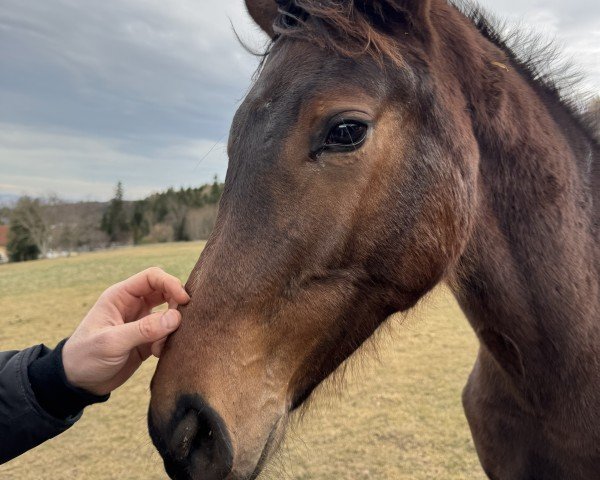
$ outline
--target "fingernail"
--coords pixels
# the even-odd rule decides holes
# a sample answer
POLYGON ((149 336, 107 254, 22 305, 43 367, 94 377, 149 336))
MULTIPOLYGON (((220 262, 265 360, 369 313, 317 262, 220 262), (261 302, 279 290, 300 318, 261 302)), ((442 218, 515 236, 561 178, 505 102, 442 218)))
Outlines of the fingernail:
POLYGON ((169 329, 167 330, 172 330, 177 327, 179 321, 179 317, 176 311, 172 310, 168 310, 161 318, 161 322, 164 328, 169 329))
POLYGON ((191 295, 189 293, 186 289, 185 286, 182 285, 182 289, 185 294, 188 298, 189 299, 191 299, 191 295))

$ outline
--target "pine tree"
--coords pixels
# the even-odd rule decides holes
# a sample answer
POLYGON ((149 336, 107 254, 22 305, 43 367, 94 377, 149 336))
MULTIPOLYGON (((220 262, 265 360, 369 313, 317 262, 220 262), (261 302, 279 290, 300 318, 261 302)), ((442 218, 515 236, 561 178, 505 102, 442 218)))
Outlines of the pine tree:
POLYGON ((115 189, 115 196, 111 200, 103 216, 101 224, 101 229, 108 235, 111 242, 122 242, 126 241, 130 230, 130 226, 128 222, 123 198, 124 196, 124 189, 122 184, 119 180, 115 189))

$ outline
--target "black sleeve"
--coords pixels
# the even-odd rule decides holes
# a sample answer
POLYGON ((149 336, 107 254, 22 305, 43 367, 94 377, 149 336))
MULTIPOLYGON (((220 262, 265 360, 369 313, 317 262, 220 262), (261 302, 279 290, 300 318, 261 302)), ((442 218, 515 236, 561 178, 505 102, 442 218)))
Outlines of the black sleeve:
POLYGON ((0 352, 0 464, 4 463, 68 429, 81 417, 82 410, 74 411, 75 406, 81 406, 106 400, 108 396, 96 397, 71 386, 66 381, 62 364, 62 342, 56 350, 50 350, 42 344, 22 351, 0 352), (61 416, 66 410, 55 408, 57 397, 61 403, 69 404, 67 416, 61 416), (29 377, 32 371, 34 376, 33 387, 29 377), (81 395, 88 399, 82 403, 81 398, 73 400, 81 395), (39 401, 34 392, 34 387, 41 399, 39 401), (58 415, 57 417, 44 408, 48 408, 58 415))
POLYGON ((88 405, 106 401, 110 395, 98 396, 73 386, 67 381, 62 361, 62 350, 66 339, 59 343, 55 349, 35 359, 28 367, 28 374, 31 386, 37 401, 42 408, 56 418, 63 419, 75 416, 88 405))

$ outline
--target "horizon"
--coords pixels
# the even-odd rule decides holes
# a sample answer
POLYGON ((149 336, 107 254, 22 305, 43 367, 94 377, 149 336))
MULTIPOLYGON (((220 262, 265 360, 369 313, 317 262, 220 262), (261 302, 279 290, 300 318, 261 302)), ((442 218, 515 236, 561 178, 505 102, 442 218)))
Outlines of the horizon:
MULTIPOLYGON (((0 191, 0 208, 10 208, 14 206, 20 198, 27 197, 44 200, 50 198, 56 199, 64 204, 87 203, 107 203, 113 198, 116 190, 116 183, 113 187, 113 195, 105 199, 98 199, 90 197, 86 197, 75 199, 71 199, 62 197, 55 192, 49 192, 43 195, 31 195, 25 192, 19 194, 15 193, 4 193, 0 191)), ((164 193, 170 190, 179 191, 189 189, 196 189, 212 185, 215 180, 218 184, 223 184, 222 180, 216 176, 210 181, 195 185, 167 186, 157 190, 152 190, 142 196, 135 198, 127 195, 127 186, 121 182, 123 189, 125 202, 134 202, 144 200, 151 196, 164 193)))

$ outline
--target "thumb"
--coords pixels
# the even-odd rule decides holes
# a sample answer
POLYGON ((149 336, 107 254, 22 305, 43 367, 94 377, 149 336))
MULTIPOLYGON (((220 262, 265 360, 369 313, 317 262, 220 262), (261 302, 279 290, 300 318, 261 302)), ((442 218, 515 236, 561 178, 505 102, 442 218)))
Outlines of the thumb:
POLYGON ((163 312, 157 312, 149 315, 137 321, 126 323, 118 327, 120 330, 119 337, 124 347, 130 350, 138 346, 155 342, 165 337, 177 329, 181 322, 181 314, 176 310, 170 309, 163 312))

